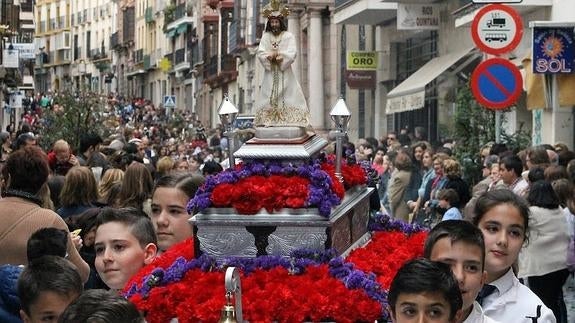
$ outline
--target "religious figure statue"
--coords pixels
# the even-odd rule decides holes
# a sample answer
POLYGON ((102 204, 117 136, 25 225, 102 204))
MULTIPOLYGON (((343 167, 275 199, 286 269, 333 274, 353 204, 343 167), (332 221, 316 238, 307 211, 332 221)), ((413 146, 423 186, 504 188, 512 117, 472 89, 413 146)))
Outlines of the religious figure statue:
POLYGON ((289 9, 277 0, 273 0, 263 9, 263 14, 268 20, 257 51, 257 57, 265 69, 262 84, 256 100, 256 106, 255 123, 256 127, 296 127, 305 129, 310 126, 309 110, 302 90, 294 74, 291 66, 297 55, 296 39, 292 33, 288 32, 284 20, 289 14, 289 9))

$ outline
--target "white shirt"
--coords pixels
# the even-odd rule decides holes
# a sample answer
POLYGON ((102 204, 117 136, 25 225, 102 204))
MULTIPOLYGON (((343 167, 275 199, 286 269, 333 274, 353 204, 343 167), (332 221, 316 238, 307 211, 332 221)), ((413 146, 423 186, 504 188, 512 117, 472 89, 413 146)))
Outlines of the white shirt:
POLYGON ((500 322, 496 321, 485 315, 483 310, 481 306, 478 302, 474 302, 472 306, 474 307, 468 316, 462 323, 498 323, 500 322))
POLYGON ((484 314, 495 320, 504 323, 531 323, 535 322, 529 317, 537 317, 537 309, 540 305, 540 314, 537 323, 556 323, 556 319, 552 311, 544 305, 537 295, 533 293, 530 289, 519 282, 510 267, 507 273, 498 279, 489 284, 496 286, 497 290, 492 294, 486 297, 483 302, 483 308, 484 314))
POLYGON ((529 242, 523 247, 519 255, 518 264, 518 272, 517 277, 523 278, 535 276, 541 276, 567 268, 567 251, 570 240, 567 221, 563 212, 560 208, 552 209, 548 209, 535 206, 530 206, 529 224, 530 236, 529 242))

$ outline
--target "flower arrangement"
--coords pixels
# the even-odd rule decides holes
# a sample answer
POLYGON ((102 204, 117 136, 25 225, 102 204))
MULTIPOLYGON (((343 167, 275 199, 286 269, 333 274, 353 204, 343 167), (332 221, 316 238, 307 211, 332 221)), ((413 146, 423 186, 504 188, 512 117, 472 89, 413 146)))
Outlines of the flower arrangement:
POLYGON ((164 323, 176 318, 181 322, 213 322, 218 320, 220 311, 225 302, 224 277, 226 268, 230 266, 238 267, 241 273, 243 317, 251 322, 297 322, 310 321, 365 322, 388 318, 387 289, 396 271, 403 262, 421 255, 426 233, 419 228, 381 215, 376 219, 379 223, 373 240, 364 247, 354 251, 345 259, 336 256, 333 250, 321 251, 297 250, 288 257, 264 256, 249 259, 233 258, 219 261, 204 255, 197 258, 193 257, 193 242, 188 240, 171 248, 143 269, 129 281, 123 292, 145 315, 148 323, 164 323))
POLYGON ((365 170, 358 164, 342 164, 342 171, 345 187, 335 178, 335 166, 329 161, 322 161, 316 160, 311 163, 297 166, 292 164, 284 166, 276 162, 263 163, 259 162, 244 163, 213 176, 207 178, 205 184, 199 189, 194 198, 189 201, 187 208, 190 213, 210 207, 233 207, 239 214, 255 214, 264 208, 269 214, 284 208, 318 208, 320 214, 328 217, 332 209, 340 203, 345 194, 345 188, 366 184, 367 178, 365 170))

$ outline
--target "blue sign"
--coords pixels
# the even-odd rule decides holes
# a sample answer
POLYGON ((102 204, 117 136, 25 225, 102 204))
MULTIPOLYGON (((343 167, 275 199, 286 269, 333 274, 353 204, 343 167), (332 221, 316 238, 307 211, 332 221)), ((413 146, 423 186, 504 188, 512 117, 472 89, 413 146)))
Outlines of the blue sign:
POLYGON ((534 27, 533 32, 533 73, 546 74, 573 73, 573 68, 575 56, 574 33, 573 27, 569 28, 553 27, 534 27))
POLYGON ((176 106, 176 97, 174 96, 164 96, 164 107, 168 107, 172 108, 176 106))
POLYGON ((517 67, 508 60, 500 58, 491 58, 479 64, 472 74, 471 81, 472 92, 476 100, 482 105, 491 109, 504 109, 514 104, 521 94, 523 90, 521 73, 517 67))

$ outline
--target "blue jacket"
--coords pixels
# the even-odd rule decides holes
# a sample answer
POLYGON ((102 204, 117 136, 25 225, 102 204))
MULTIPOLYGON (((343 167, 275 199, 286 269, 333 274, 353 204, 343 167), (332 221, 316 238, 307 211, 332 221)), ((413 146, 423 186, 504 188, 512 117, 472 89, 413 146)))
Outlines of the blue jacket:
POLYGON ((0 265, 0 322, 7 323, 21 323, 22 321, 19 316, 20 304, 17 289, 17 284, 18 278, 23 269, 23 266, 9 265, 0 265))

